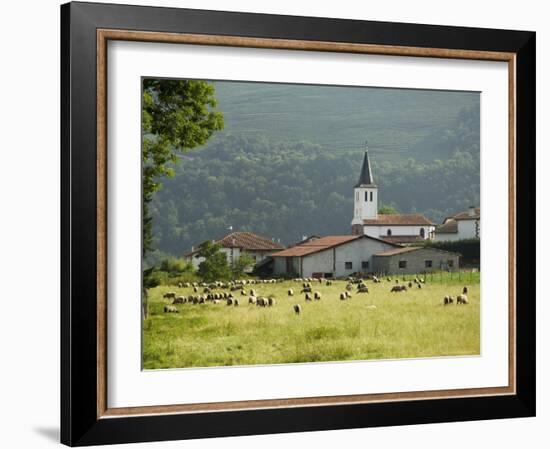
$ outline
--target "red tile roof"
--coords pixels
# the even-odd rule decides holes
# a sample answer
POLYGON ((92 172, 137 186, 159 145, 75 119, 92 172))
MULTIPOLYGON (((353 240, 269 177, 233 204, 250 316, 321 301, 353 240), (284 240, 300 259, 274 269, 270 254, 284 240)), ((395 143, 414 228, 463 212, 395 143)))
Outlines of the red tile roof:
POLYGON ((377 219, 364 219, 363 222, 364 225, 381 225, 385 226, 392 225, 390 226, 409 225, 420 225, 431 226, 436 225, 421 214, 379 214, 377 219))
POLYGON ((344 236, 328 236, 314 239, 276 253, 271 254, 272 257, 287 257, 302 256, 325 250, 363 237, 362 235, 346 235, 344 236))

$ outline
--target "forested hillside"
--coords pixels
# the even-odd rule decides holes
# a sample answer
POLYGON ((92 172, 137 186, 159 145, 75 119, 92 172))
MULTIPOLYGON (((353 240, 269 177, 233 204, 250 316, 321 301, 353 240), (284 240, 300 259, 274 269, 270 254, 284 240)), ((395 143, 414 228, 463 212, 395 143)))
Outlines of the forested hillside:
POLYGON ((151 206, 155 245, 159 250, 179 256, 192 245, 224 235, 230 226, 235 230, 249 230, 291 244, 310 234, 349 234, 353 203, 353 188, 359 173, 363 150, 362 143, 368 137, 374 177, 379 186, 379 205, 392 204, 402 213, 419 212, 438 222, 444 217, 479 203, 479 98, 478 94, 374 89, 307 88, 243 83, 216 83, 216 95, 226 123, 224 131, 218 132, 205 147, 187 153, 176 166, 176 177, 163 181, 163 189, 156 193, 151 206))

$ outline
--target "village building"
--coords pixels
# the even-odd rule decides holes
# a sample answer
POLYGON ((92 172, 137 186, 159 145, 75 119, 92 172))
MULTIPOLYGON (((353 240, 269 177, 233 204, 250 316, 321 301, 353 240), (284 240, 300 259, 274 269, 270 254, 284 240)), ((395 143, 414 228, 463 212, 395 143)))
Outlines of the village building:
MULTIPOLYGON (((229 264, 231 264, 244 254, 250 255, 257 265, 273 253, 284 249, 283 245, 270 239, 251 232, 233 232, 213 242, 221 244, 221 250, 226 256, 229 264)), ((184 256, 185 260, 192 263, 196 269, 205 258, 199 256, 199 247, 192 247, 191 251, 187 252, 184 256)), ((250 272, 253 267, 248 268, 250 272)))
POLYGON ((271 255, 274 260, 273 275, 282 275, 302 277, 323 277, 327 278, 347 276, 357 272, 366 273, 373 272, 373 255, 400 247, 396 245, 364 234, 362 235, 327 236, 309 240, 282 251, 276 252, 271 255))
POLYGON ((378 214, 378 188, 373 178, 369 156, 368 147, 366 147, 361 171, 358 182, 354 187, 354 212, 351 224, 353 235, 365 235, 386 240, 391 243, 406 244, 420 242, 432 238, 436 225, 421 214, 378 214))
POLYGON ((461 212, 451 217, 447 217, 440 226, 436 228, 434 236, 434 241, 451 241, 467 239, 480 239, 480 208, 470 207, 467 211, 461 212))
POLYGON ((430 272, 435 271, 457 271, 459 268, 459 262, 460 254, 429 247, 403 247, 399 248, 395 248, 373 255, 373 268, 376 273, 397 275, 404 274, 413 274, 430 272))

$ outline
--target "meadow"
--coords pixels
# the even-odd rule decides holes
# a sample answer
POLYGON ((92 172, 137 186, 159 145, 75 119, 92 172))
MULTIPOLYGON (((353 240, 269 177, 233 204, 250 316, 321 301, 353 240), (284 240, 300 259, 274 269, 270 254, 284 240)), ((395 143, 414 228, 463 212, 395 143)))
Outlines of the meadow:
MULTIPOLYGON (((219 304, 176 304, 179 313, 164 313, 164 306, 172 303, 162 295, 172 290, 179 295, 193 295, 193 288, 180 288, 172 286, 159 286, 149 291, 149 315, 143 322, 142 360, 144 369, 151 369, 315 362, 473 355, 480 354, 480 302, 479 273, 452 277, 447 274, 428 276, 421 289, 414 286, 403 292, 393 293, 389 290, 396 284, 395 279, 375 283, 366 280, 370 293, 358 293, 353 288, 351 300, 339 300, 339 294, 345 290, 346 280, 335 280, 331 286, 312 282, 313 291, 318 291, 323 298, 319 301, 306 301, 299 282, 287 281, 270 284, 247 285, 246 290, 254 289, 258 296, 273 296, 276 304, 271 307, 259 307, 248 303, 248 295, 244 296, 238 291, 232 292, 240 302, 239 306, 227 306, 224 300, 219 304), (443 296, 460 294, 464 286, 468 287, 468 305, 443 305, 443 296), (301 304, 301 314, 295 314, 293 304, 301 304), (294 289, 294 297, 286 295, 289 288, 294 289)), ((408 282, 408 278, 398 280, 402 284, 408 282)), ((217 289, 213 292, 228 291, 217 289)))

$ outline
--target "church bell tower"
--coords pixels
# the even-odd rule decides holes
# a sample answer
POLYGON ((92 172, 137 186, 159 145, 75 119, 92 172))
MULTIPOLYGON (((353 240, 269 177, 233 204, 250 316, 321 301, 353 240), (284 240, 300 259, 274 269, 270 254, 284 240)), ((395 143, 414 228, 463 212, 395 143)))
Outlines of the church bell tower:
POLYGON ((356 231, 362 227, 364 219, 378 219, 378 210, 377 203, 378 189, 374 181, 372 174, 367 143, 365 141, 365 150, 362 167, 359 179, 357 183, 354 187, 354 213, 352 222, 351 222, 353 234, 363 234, 356 231))

